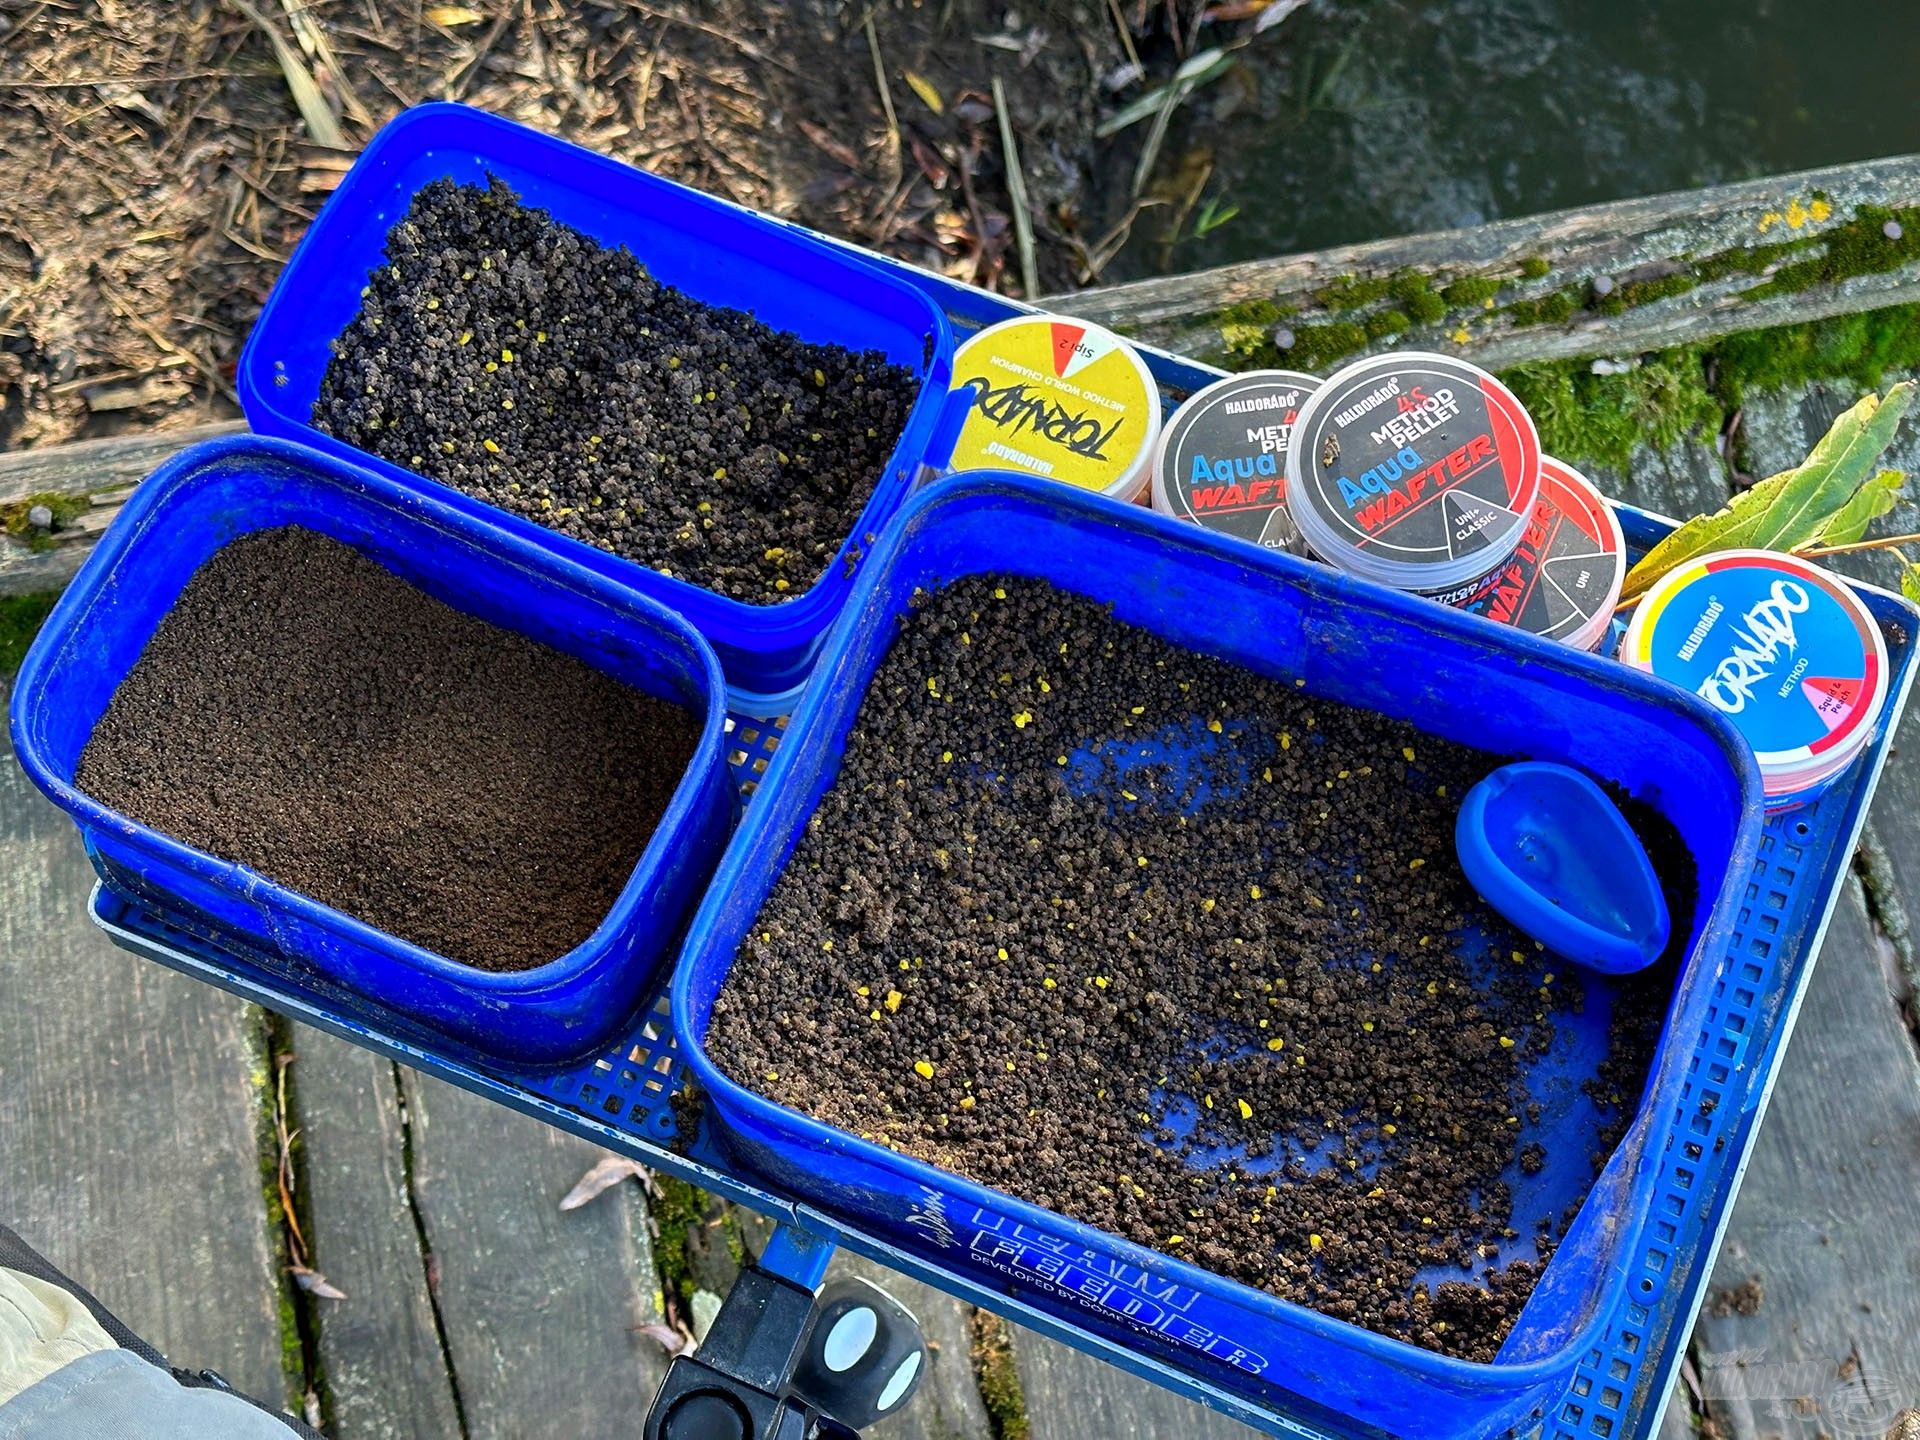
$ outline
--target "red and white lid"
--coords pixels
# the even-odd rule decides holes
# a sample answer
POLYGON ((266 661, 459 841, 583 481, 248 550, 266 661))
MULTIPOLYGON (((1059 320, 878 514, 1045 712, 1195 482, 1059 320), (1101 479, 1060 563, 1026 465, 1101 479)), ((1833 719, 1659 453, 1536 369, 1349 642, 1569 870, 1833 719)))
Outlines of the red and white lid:
POLYGON ((1397 352, 1357 362, 1335 374, 1304 406, 1287 453, 1288 506, 1312 551, 1337 568, 1400 589, 1430 595, 1469 593, 1506 562, 1526 529, 1539 494, 1541 453, 1536 428, 1517 398, 1496 377, 1460 359, 1428 352, 1397 352))
POLYGON ((1477 593, 1460 605, 1469 612, 1589 651, 1595 649, 1606 634, 1623 585, 1627 567, 1626 543, 1618 520, 1605 498, 1583 475, 1551 456, 1542 456, 1541 494, 1511 556, 1477 593))

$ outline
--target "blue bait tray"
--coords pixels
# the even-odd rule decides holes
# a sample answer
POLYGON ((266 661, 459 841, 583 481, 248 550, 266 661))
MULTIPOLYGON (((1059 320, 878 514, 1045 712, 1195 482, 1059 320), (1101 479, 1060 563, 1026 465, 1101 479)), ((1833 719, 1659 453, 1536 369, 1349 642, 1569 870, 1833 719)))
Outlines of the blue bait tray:
MULTIPOLYGON (((1661 1138, 1644 1152, 1649 1202, 1632 1252, 1620 1256, 1625 1282, 1581 1336, 1566 1380, 1520 1416, 1491 1417, 1452 1434, 1541 1436, 1553 1440, 1616 1440, 1653 1434, 1671 1393, 1753 1141, 1912 681, 1919 610, 1886 592, 1858 587, 1887 637, 1892 680, 1889 702, 1867 752, 1812 804, 1767 818, 1735 891, 1730 927, 1700 1004, 1667 1039, 1676 1050, 1677 1093, 1656 1117, 1661 1138)), ((761 1211, 779 1221, 782 1250, 811 1255, 838 1244, 1278 1436, 1378 1437, 1379 1427, 1354 1414, 1283 1405, 1219 1373, 1095 1327, 963 1263, 823 1212, 787 1189, 746 1180, 709 1130, 681 1134, 670 1101, 686 1080, 686 1049, 661 992, 638 1024, 592 1061, 564 1070, 500 1065, 456 1045, 419 1043, 389 1013, 322 977, 300 983, 191 934, 169 917, 97 887, 93 917, 118 944, 761 1211)), ((1024 311, 1026 307, 848 248, 929 295, 962 334, 1024 311)), ((784 738, 785 721, 733 716, 728 755, 748 802, 784 738)), ((1146 353, 1170 406, 1221 373, 1160 352, 1146 353)), ((1671 530, 1673 522, 1623 506, 1618 512, 1631 549, 1641 553, 1671 530)))
POLYGON ((843 603, 859 553, 906 496, 924 465, 944 465, 966 409, 950 392, 953 342, 944 314, 906 275, 798 226, 752 212, 471 107, 437 102, 406 110, 377 133, 333 192, 285 266, 245 344, 235 379, 250 428, 299 441, 400 481, 642 591, 691 620, 716 647, 731 688, 759 696, 780 696, 801 684, 825 631, 843 603), (387 235, 422 187, 438 178, 484 185, 490 174, 506 180, 523 202, 609 246, 627 246, 655 278, 711 305, 749 310, 768 325, 858 351, 879 350, 922 383, 899 441, 857 522, 809 589, 776 606, 751 605, 621 558, 441 485, 321 432, 309 420, 335 340, 358 313, 367 276, 382 262, 387 235))
MULTIPOLYGON (((821 657, 758 803, 750 809, 692 922, 671 986, 671 1013, 725 1154, 844 1221, 1011 1284, 1042 1306, 1297 1414, 1339 1414, 1386 1435, 1444 1435, 1520 1422, 1566 1385, 1580 1353, 1627 1288, 1625 1265, 1652 1211, 1656 1164, 1685 1079, 1686 1034, 1698 1028, 1734 920, 1739 884, 1757 852, 1763 804, 1757 764, 1731 724, 1697 697, 1606 660, 1133 507, 1121 507, 1036 477, 974 473, 922 490, 881 536, 821 657), (974 573, 1028 574, 1112 607, 1114 618, 1274 680, 1299 694, 1391 716, 1432 735, 1499 753, 1580 766, 1661 812, 1679 831, 1702 881, 1694 910, 1679 917, 1686 953, 1644 1099, 1620 1102, 1638 1117, 1595 1181, 1588 1159, 1604 1119, 1581 1089, 1605 1061, 1617 983, 1584 976, 1585 1010, 1556 1016, 1553 1048, 1527 1065, 1529 1092, 1545 1102, 1519 1140, 1543 1145, 1548 1162, 1536 1177, 1511 1167, 1512 1228, 1527 1238, 1591 1191, 1492 1364, 1459 1361, 1359 1329, 899 1154, 766 1099, 721 1073, 702 1048, 715 1001, 746 935, 828 787, 871 680, 917 596, 974 573)), ((1227 775, 1263 763, 1269 738, 1230 719, 1218 736, 1196 722, 1111 748, 1111 737, 1089 736, 1069 756, 1065 782, 1116 808, 1133 764, 1216 777, 1196 806, 1232 813, 1239 793, 1227 775)), ((1316 857, 1336 869, 1355 860, 1334 836, 1315 839, 1316 857)), ((1506 959, 1483 935, 1459 941, 1490 972, 1506 959)), ((1564 963, 1540 955, 1534 979, 1564 963)), ((1456 1268, 1428 1278, 1470 1279, 1456 1268)))
POLYGON ((362 993, 390 997, 415 1027, 521 1063, 562 1064, 598 1049, 643 1007, 731 831, 738 810, 724 753, 725 693, 717 658, 685 619, 629 590, 376 476, 288 442, 240 435, 183 450, 142 483, 50 616, 19 675, 11 708, 16 754, 28 776, 79 824, 94 864, 109 885, 135 901, 165 909, 209 945, 246 949, 284 970, 327 977, 362 993), (291 524, 339 539, 452 608, 538 640, 636 688, 685 707, 702 725, 693 755, 640 859, 599 927, 568 954, 519 973, 491 973, 458 963, 379 930, 253 871, 182 843, 99 803, 73 784, 81 753, 116 689, 193 575, 215 552, 242 535, 291 524))

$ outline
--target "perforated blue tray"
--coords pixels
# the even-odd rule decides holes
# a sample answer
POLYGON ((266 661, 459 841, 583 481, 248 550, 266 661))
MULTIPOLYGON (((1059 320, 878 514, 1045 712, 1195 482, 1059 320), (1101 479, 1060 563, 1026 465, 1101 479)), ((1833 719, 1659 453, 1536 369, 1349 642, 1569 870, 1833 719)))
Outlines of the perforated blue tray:
MULTIPOLYGON (((1863 587, 1861 594, 1887 633, 1892 679, 1890 703, 1867 753, 1816 803, 1768 820, 1711 1002, 1695 1040, 1673 1128, 1678 1139, 1661 1158, 1654 1208, 1626 1295, 1561 1398, 1518 1432, 1561 1440, 1616 1440, 1653 1434, 1671 1390, 1769 1094, 1914 676, 1914 639, 1920 611, 1891 595, 1863 587)), ((450 1081, 920 1279, 1275 1435, 1325 1438, 1369 1435, 1330 1416, 1297 1417, 1270 1410, 1021 1302, 968 1276, 912 1257, 778 1194, 736 1180, 702 1135, 680 1136, 670 1100, 684 1076, 663 996, 627 1038, 592 1063, 561 1073, 510 1070, 446 1048, 427 1050, 401 1037, 397 1023, 362 997, 316 983, 296 985, 238 957, 222 955, 96 888, 92 916, 117 943, 137 953, 450 1081)), ((944 306, 962 335, 1023 308, 990 295, 895 265, 944 306)), ((747 797, 780 741, 784 721, 735 715, 728 757, 747 797)), ((1152 352, 1148 363, 1172 400, 1218 377, 1216 371, 1152 352)), ((1666 533, 1672 522, 1625 508, 1620 516, 1631 547, 1642 551, 1666 533)))

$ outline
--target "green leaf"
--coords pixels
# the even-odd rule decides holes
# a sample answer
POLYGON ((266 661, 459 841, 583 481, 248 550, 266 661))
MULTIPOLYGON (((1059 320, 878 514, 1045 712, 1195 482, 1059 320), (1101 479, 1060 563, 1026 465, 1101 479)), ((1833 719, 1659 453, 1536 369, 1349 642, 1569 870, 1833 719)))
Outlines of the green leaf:
POLYGON ((1171 81, 1146 93, 1100 122, 1095 131, 1096 137, 1105 138, 1156 114, 1167 104, 1171 92, 1177 92, 1172 104, 1182 103, 1191 92, 1221 77, 1236 63, 1236 56, 1227 49, 1216 47, 1192 56, 1177 69, 1171 81))
POLYGON ((1810 545, 1849 508, 1857 492, 1874 480, 1878 460, 1893 439, 1913 399, 1914 381, 1895 385, 1884 399, 1871 393, 1840 417, 1801 466, 1764 480, 1715 513, 1690 519, 1647 554, 1629 573, 1623 589, 1623 600, 1637 599, 1673 568, 1702 555, 1737 548, 1792 550, 1810 545))
POLYGON ((1819 546, 1852 545, 1863 539, 1872 522, 1892 509, 1899 499, 1906 479, 1904 472, 1884 469, 1868 479, 1844 506, 1830 518, 1812 542, 1819 546))
POLYGON ((1904 597, 1910 601, 1920 604, 1920 562, 1908 562, 1904 567, 1901 578, 1901 590, 1904 597))
POLYGON ((1752 542, 1758 548, 1790 550, 1810 543, 1830 519, 1874 473, 1880 457, 1893 440, 1913 397, 1914 383, 1909 381, 1894 386, 1884 401, 1870 394, 1839 418, 1802 465, 1790 473, 1791 478, 1757 525, 1752 542))

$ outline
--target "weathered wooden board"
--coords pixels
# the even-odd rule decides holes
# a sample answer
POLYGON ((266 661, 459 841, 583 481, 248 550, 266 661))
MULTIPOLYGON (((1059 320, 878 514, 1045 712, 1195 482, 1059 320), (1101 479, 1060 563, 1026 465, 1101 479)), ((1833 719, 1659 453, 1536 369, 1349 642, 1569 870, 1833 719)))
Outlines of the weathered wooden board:
MULTIPOLYGON (((1369 320, 1390 309, 1401 327, 1371 343, 1427 346, 1461 353, 1491 368, 1556 357, 1639 353, 1749 329, 1920 300, 1920 249, 1883 235, 1878 213, 1920 211, 1920 156, 1907 156, 1322 251, 1056 297, 1062 310, 1123 328, 1138 339, 1215 363, 1232 360, 1222 326, 1249 304, 1287 310, 1286 329, 1369 320), (1768 295, 1757 292, 1782 265, 1817 259, 1827 236, 1852 255, 1851 273, 1768 295), (1355 303, 1351 282, 1382 282, 1423 276, 1421 304, 1385 295, 1355 303), (1481 299, 1445 298, 1445 286, 1457 281, 1497 283, 1497 293, 1481 299), (1755 270, 1737 257, 1782 244, 1802 246, 1755 270), (1557 298, 1570 313, 1542 320, 1514 308, 1557 298), (1697 280, 1681 294, 1661 292, 1697 280), (1345 285, 1347 299, 1328 298, 1345 285)), ((242 427, 231 422, 0 456, 0 507, 38 493, 83 494, 137 479, 176 447, 242 427)), ((0 538, 0 595, 56 588, 70 577, 93 538, 82 528, 39 553, 0 538)), ((1261 346, 1275 326, 1257 323, 1261 346)), ((95 520, 111 518, 111 502, 95 520)))
POLYGON ((1034 1440, 1248 1440, 1258 1432, 1083 1353, 1026 1330, 1013 1331, 1013 1348, 1034 1440))
POLYGON ((39 495, 100 495, 99 501, 82 522, 58 534, 50 547, 35 549, 0 535, 0 595, 37 593, 60 588, 71 578, 125 496, 110 493, 136 483, 165 459, 188 444, 244 430, 243 422, 233 421, 0 454, 0 510, 39 495))
POLYGON ((1714 1277, 1715 1290, 1695 1332, 1694 1359, 1707 1416, 1731 1440, 1828 1435, 1883 1436, 1901 1410, 1920 1397, 1920 1060, 1890 998, 1885 943, 1871 928, 1858 883, 1848 883, 1783 1065, 1714 1277), (1735 1304, 1736 1286, 1758 1277, 1757 1306, 1735 1304))
POLYGON ((637 1186, 626 1181, 579 1210, 563 1214, 557 1203, 601 1154, 587 1143, 413 1071, 402 1071, 402 1094, 411 1136, 411 1179, 468 1440, 574 1440, 583 1435, 632 1433, 667 1364, 661 1350, 639 1328, 661 1318, 645 1208, 637 1186))
POLYGON ((0 507, 21 501, 31 496, 48 493, 62 494, 105 489, 135 483, 170 455, 192 443, 245 431, 244 421, 232 420, 10 452, 0 454, 0 507))
POLYGON ((1909 255, 1891 268, 1758 298, 1746 295, 1766 278, 1734 267, 1682 293, 1630 305, 1619 315, 1582 307, 1565 321, 1524 323, 1501 312, 1510 303, 1571 290, 1584 299, 1602 276, 1624 298, 1637 280, 1655 284, 1693 271, 1691 264, 1752 247, 1797 240, 1851 224, 1860 205, 1906 210, 1920 203, 1920 157, 1909 156, 1507 220, 1465 229, 1378 241, 1074 294, 1056 300, 1069 313, 1125 329, 1131 336, 1177 352, 1214 360, 1224 352, 1221 312, 1263 301, 1299 312, 1285 322, 1294 328, 1354 316, 1324 304, 1321 293, 1344 279, 1382 279, 1409 271, 1428 277, 1438 286, 1463 277, 1501 281, 1496 307, 1449 306, 1446 315, 1403 332, 1397 341, 1454 351, 1494 369, 1529 359, 1636 353, 1740 331, 1920 300, 1920 255, 1909 255), (1529 278, 1524 269, 1533 260, 1547 261, 1547 273, 1529 278))
POLYGON ((428 1287, 428 1256, 423 1252, 407 1174, 407 1140, 396 1069, 390 1061, 318 1031, 298 1027, 293 1033, 294 1061, 290 1073, 293 1120, 300 1128, 297 1170, 312 1264, 346 1298, 313 1300, 311 1310, 328 1405, 329 1435, 335 1440, 440 1440, 460 1434, 460 1417, 428 1287))
POLYGON ((0 732, 0 1117, 0 1216, 180 1365, 216 1368, 237 1386, 268 1400, 289 1399, 277 1324, 282 1283, 271 1248, 259 1148, 265 1066, 260 1017, 235 999, 115 950, 87 920, 84 907, 93 878, 74 827, 33 789, 14 761, 9 740, 0 732))

